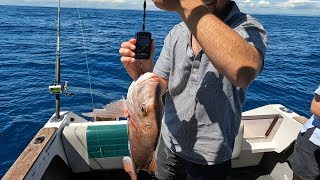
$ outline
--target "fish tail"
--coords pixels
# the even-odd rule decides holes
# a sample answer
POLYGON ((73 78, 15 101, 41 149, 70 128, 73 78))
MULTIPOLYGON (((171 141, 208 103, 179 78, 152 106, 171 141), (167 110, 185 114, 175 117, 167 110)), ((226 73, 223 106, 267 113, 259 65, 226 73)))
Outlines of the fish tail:
POLYGON ((125 97, 123 96, 122 95, 123 108, 127 110, 128 109, 125 97))

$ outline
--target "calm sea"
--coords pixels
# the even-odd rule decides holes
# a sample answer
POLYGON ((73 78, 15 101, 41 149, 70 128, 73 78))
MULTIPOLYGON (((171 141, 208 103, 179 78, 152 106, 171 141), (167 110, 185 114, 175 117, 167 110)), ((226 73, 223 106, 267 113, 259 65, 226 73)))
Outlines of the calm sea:
MULTIPOLYGON (((37 132, 55 112, 55 96, 48 93, 48 85, 54 83, 57 18, 57 8, 52 8, 0 6, 0 125, 0 176, 1 178, 37 132)), ((96 109, 111 101, 119 99, 125 95, 131 80, 120 63, 118 51, 120 44, 132 37, 136 31, 141 31, 143 11, 80 9, 70 9, 62 8, 61 13, 61 82, 68 81, 69 89, 75 96, 62 96, 61 101, 62 110, 72 111, 78 114, 92 110, 93 105, 96 109), (87 73, 89 67, 90 79, 87 73)), ((265 61, 265 66, 263 71, 254 83, 250 86, 247 100, 244 110, 250 109, 269 104, 281 104, 302 115, 309 117, 310 113, 309 107, 315 90, 320 82, 319 74, 320 70, 320 42, 319 17, 284 16, 270 15, 257 15, 256 17, 263 23, 269 34, 269 47, 265 61)), ((179 17, 173 13, 155 11, 157 12, 147 12, 147 19, 146 30, 152 32, 157 46, 155 56, 158 57, 162 46, 164 37, 173 26, 180 21, 179 17)))

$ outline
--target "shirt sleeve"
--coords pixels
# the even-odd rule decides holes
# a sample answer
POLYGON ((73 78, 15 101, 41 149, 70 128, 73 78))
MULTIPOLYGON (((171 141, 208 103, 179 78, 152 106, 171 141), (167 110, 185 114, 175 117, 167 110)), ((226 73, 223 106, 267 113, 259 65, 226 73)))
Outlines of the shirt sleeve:
POLYGON ((169 79, 170 72, 171 68, 172 58, 172 47, 171 49, 172 43, 171 45, 173 30, 171 30, 165 38, 163 47, 158 59, 157 60, 153 70, 153 73, 165 79, 169 79))
POLYGON ((263 57, 265 57, 267 49, 268 36, 266 31, 262 25, 258 20, 251 17, 250 18, 248 17, 247 21, 244 22, 237 27, 236 26, 235 31, 239 33, 247 42, 258 49, 262 53, 263 57))

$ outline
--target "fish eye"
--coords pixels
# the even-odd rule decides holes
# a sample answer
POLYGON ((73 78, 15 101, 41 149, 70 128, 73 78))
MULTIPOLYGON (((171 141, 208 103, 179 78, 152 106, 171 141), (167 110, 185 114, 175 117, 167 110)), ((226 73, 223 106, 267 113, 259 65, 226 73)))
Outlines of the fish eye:
POLYGON ((141 108, 141 112, 143 116, 146 116, 147 113, 145 107, 143 105, 141 108))

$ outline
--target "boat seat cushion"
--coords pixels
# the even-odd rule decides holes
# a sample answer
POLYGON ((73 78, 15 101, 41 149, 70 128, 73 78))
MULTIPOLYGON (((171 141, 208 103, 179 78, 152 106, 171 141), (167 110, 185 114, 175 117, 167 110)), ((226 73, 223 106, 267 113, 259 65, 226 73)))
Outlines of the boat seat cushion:
POLYGON ((244 132, 244 126, 242 122, 241 122, 238 133, 235 139, 234 146, 232 154, 232 159, 234 159, 238 157, 239 157, 242 147, 243 136, 244 132))
POLYGON ((88 126, 66 126, 63 131, 62 139, 67 157, 69 165, 74 173, 86 172, 104 170, 119 169, 123 169, 122 160, 124 156, 129 156, 128 140, 127 133, 127 129, 126 124, 122 125, 110 125, 88 126))

